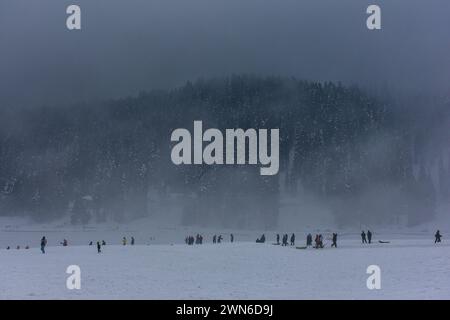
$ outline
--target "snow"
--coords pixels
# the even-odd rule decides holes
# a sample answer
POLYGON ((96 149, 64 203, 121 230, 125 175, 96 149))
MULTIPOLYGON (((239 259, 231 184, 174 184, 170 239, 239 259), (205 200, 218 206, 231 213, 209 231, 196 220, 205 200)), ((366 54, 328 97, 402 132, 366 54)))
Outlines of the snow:
MULTIPOLYGON (((391 243, 362 245, 355 234, 343 235, 338 248, 330 248, 328 241, 326 248, 299 250, 292 247, 275 246, 271 244, 273 236, 268 236, 270 243, 262 244, 241 240, 238 232, 235 233, 238 242, 228 243, 228 236, 225 243, 188 246, 183 244, 145 244, 133 246, 106 245, 101 254, 97 254, 95 246, 73 245, 68 247, 48 246, 45 256, 35 246, 28 250, 10 250, 0 249, 0 299, 450 299, 450 248, 446 242, 435 245, 432 238, 420 234, 386 237, 391 243), (66 289, 67 267, 74 264, 81 267, 81 290, 70 290, 66 289), (366 285, 368 266, 374 264, 381 268, 381 290, 369 290, 366 285)), ((85 237, 86 233, 72 231, 71 236, 85 237)), ((30 233, 37 243, 42 233, 30 233)), ((18 239, 16 232, 8 232, 8 237, 18 239)), ((117 233, 115 243, 119 243, 122 233, 117 233)), ((297 236, 297 244, 302 246, 304 241, 297 236)), ((48 233, 49 240, 53 239, 53 235, 48 233)), ((170 231, 167 236, 172 237, 170 231)))
POLYGON ((365 246, 360 243, 359 230, 351 229, 339 229, 328 226, 314 229, 310 226, 292 228, 301 224, 283 224, 284 228, 274 231, 191 228, 179 226, 170 221, 165 223, 144 219, 120 225, 113 223, 84 226, 71 226, 66 220, 37 224, 26 219, 2 217, 0 221, 0 299, 450 299, 450 261, 449 224, 435 222, 412 229, 404 228, 374 229, 374 243, 365 246), (273 246, 275 235, 295 232, 297 245, 303 247, 307 233, 322 233, 325 237, 326 248, 300 250, 290 247, 273 246), (81 269, 81 290, 67 290, 66 281, 69 276, 66 272, 68 265, 78 265, 81 269), (369 290, 365 284, 369 276, 366 272, 368 265, 378 265, 381 269, 381 290, 369 290), (201 232, 206 243, 202 245, 187 246, 183 243, 186 235, 194 235, 201 232), (41 254, 39 248, 40 238, 45 235, 48 240, 47 254, 41 254), (102 241, 108 242, 99 255, 95 246, 88 246, 89 241, 102 241), (330 232, 338 232, 338 249, 330 248, 330 232), (137 246, 121 246, 121 238, 134 236, 137 246), (440 227, 444 242, 434 245, 434 232, 440 227), (214 234, 222 234, 225 243, 213 245, 211 241, 214 234), (269 243, 259 245, 253 241, 264 232, 269 243), (60 246, 64 238, 70 242, 68 247, 60 246), (230 233, 234 234, 236 243, 229 243, 230 233), (388 240, 390 244, 380 244, 377 240, 388 240), (22 249, 27 245, 31 246, 29 250, 22 249), (15 249, 17 245, 21 246, 20 250, 15 249))

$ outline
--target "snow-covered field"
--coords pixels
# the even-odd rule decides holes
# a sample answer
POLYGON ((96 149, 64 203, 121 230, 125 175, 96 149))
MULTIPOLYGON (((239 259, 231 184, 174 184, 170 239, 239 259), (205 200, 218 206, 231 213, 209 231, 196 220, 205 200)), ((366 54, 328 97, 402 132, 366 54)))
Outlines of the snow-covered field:
MULTIPOLYGON (((237 242, 230 244, 227 237, 225 243, 188 246, 183 244, 143 244, 132 246, 106 245, 101 254, 97 254, 95 246, 73 245, 67 247, 49 246, 44 256, 35 245, 30 250, 0 249, 0 299, 336 299, 450 299, 450 247, 444 242, 435 246, 432 237, 425 238, 421 235, 392 237, 390 244, 361 245, 356 235, 343 236, 337 249, 327 247, 321 250, 309 249, 304 250, 272 245, 272 234, 265 245, 241 240, 237 234, 237 242), (81 290, 68 290, 66 286, 66 268, 70 265, 78 265, 81 269, 81 290), (366 268, 374 264, 381 268, 381 290, 368 290, 366 268)), ((7 238, 16 238, 15 232, 2 233, 2 246, 7 238)), ((38 242, 41 233, 29 232, 31 238, 38 242)), ((80 233, 78 238, 86 238, 86 233, 80 233)), ((302 239, 297 241, 301 246, 305 243, 302 239)), ((47 233, 47 237, 52 238, 52 234, 47 233)))

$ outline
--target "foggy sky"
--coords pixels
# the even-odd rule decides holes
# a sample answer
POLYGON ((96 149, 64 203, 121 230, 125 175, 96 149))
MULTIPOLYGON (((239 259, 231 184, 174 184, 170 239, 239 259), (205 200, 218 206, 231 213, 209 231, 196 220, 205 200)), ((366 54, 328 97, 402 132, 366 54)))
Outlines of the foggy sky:
POLYGON ((89 0, 0 0, 0 107, 11 106, 71 103, 91 99, 120 97, 156 88, 169 88, 200 77, 209 77, 242 73, 271 74, 297 77, 303 79, 341 81, 345 83, 415 93, 450 94, 450 0, 405 0, 389 1, 371 0, 89 0), (82 8, 82 31, 70 31, 66 29, 66 6, 77 3, 82 8), (382 9, 382 31, 369 31, 366 27, 366 9, 369 4, 379 4, 382 9))

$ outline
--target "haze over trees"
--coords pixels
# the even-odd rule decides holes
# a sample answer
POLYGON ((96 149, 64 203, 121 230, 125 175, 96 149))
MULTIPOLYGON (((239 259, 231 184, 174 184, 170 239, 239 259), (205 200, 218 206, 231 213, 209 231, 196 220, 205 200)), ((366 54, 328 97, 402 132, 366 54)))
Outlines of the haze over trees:
POLYGON ((139 96, 112 101, 87 103, 70 107, 46 106, 23 109, 0 108, 0 215, 26 215, 40 221, 50 220, 69 215, 73 224, 83 224, 111 219, 119 222, 151 215, 169 206, 178 206, 184 225, 275 228, 284 197, 301 199, 303 194, 313 194, 319 202, 328 206, 338 224, 345 225, 361 219, 374 224, 398 223, 403 218, 412 226, 433 219, 438 204, 450 198, 450 167, 448 143, 449 105, 439 101, 427 100, 398 101, 385 97, 374 97, 355 87, 346 87, 339 84, 310 82, 287 78, 236 75, 232 77, 197 81, 172 90, 143 92, 139 96), (274 176, 260 176, 259 167, 238 165, 230 166, 189 165, 175 166, 170 159, 170 133, 177 128, 192 129, 194 120, 202 120, 205 128, 211 127, 223 130, 230 128, 280 128, 280 172, 274 176))

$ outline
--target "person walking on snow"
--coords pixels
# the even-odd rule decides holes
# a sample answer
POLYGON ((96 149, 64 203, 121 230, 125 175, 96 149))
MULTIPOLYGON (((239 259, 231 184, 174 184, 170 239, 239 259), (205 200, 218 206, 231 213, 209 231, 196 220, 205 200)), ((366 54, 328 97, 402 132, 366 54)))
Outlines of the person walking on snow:
POLYGON ((280 243, 280 236, 278 233, 276 236, 276 242, 278 246, 280 243))
POLYGON ((131 245, 133 246, 135 244, 135 240, 134 237, 131 237, 131 245))
POLYGON ((233 243, 234 241, 234 236, 232 233, 230 236, 230 242, 233 243))
POLYGON ((370 230, 369 231, 368 229, 367 234, 368 243, 371 244, 372 236, 372 234, 370 230))
POLYGON ((98 253, 101 253, 101 245, 100 241, 97 241, 97 249, 98 253))
POLYGON ((310 233, 307 235, 306 244, 308 246, 312 246, 312 235, 310 233))
POLYGON ((293 246, 295 245, 295 235, 294 232, 291 236, 290 241, 290 245, 293 246))
POLYGON ((435 235, 435 243, 437 243, 441 242, 441 239, 442 235, 441 235, 439 230, 438 229, 435 235))
POLYGON ((331 247, 335 246, 333 247, 337 248, 337 233, 333 233, 332 239, 332 243, 331 247))
POLYGON ((285 246, 288 246, 288 234, 285 234, 283 237, 283 244, 281 245, 285 246))
POLYGON ((41 239, 41 251, 44 255, 45 253, 45 248, 47 244, 47 240, 45 236, 41 239))
POLYGON ((362 241, 363 245, 365 243, 367 243, 366 236, 365 232, 363 230, 361 234, 362 241))
POLYGON ((123 237, 122 242, 123 246, 126 246, 127 242, 127 241, 126 237, 123 237))
POLYGON ((316 249, 321 248, 323 248, 322 235, 320 234, 316 234, 315 241, 315 247, 316 249))

